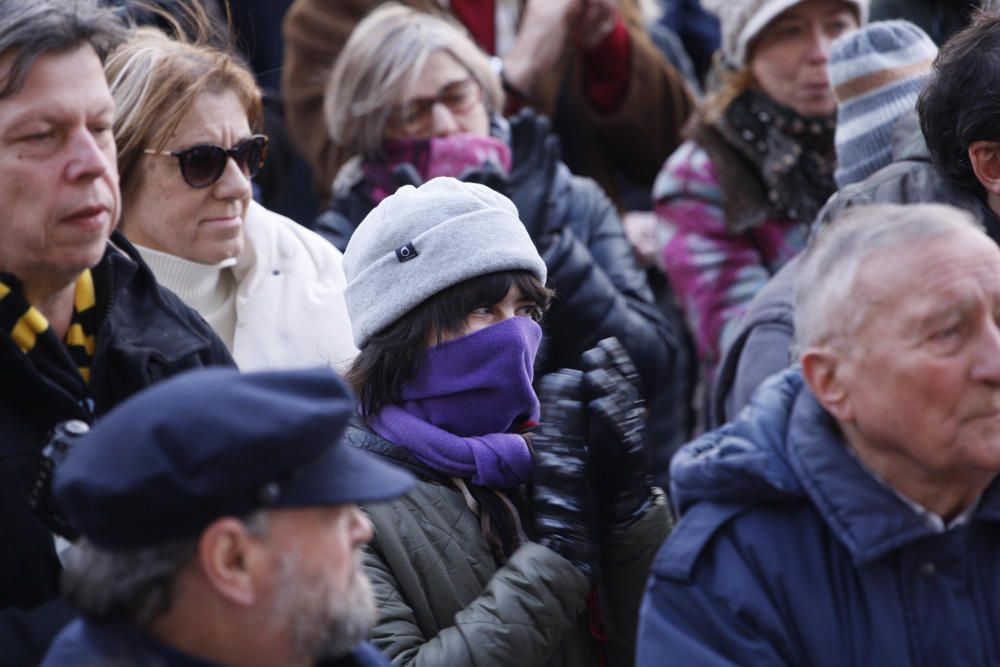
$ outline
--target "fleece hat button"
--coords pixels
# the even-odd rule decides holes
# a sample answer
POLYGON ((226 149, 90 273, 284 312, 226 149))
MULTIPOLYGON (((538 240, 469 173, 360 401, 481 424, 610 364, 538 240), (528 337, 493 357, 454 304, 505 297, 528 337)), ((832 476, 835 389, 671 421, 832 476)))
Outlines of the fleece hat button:
POLYGON ((396 256, 399 262, 405 262, 415 258, 418 254, 412 242, 409 242, 395 249, 396 256))

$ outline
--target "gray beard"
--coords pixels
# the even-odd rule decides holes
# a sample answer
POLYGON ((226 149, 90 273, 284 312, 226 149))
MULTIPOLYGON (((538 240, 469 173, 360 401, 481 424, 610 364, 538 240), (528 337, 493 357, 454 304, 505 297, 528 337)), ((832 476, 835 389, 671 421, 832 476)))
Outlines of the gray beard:
POLYGON ((294 654, 320 660, 341 657, 370 635, 376 619, 376 611, 370 583, 361 565, 360 551, 354 554, 354 575, 343 591, 330 583, 328 579, 303 576, 297 552, 285 552, 281 557, 277 597, 275 601, 273 616, 276 626, 286 630, 292 644, 294 654))

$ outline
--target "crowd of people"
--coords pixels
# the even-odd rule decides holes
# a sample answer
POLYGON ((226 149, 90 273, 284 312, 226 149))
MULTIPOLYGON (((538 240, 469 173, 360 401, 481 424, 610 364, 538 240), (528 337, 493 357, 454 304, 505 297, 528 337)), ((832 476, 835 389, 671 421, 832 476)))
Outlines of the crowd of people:
POLYGON ((1000 663, 1000 62, 1000 3, 866 0, 318 0, 230 3, 212 0, 0 0, 0 667, 264 666, 625 665, 995 665, 1000 663))

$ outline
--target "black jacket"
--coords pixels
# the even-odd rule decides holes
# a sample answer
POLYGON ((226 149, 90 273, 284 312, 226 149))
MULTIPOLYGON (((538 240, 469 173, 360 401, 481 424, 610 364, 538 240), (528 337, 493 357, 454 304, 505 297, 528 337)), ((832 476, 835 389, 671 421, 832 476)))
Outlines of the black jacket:
MULTIPOLYGON (((615 207, 597 184, 591 179, 573 176, 558 157, 558 141, 544 118, 526 112, 511 120, 510 139, 513 166, 509 178, 495 172, 466 174, 462 179, 479 181, 512 198, 548 269, 549 283, 557 295, 544 321, 545 338, 536 369, 538 376, 563 367, 578 368, 580 355, 605 337, 616 336, 631 356, 642 377, 651 415, 649 431, 653 443, 666 442, 673 426, 660 416, 672 414, 660 403, 669 397, 666 387, 672 382, 673 363, 677 347, 676 338, 656 306, 644 272, 638 267, 615 207)), ((335 192, 329 209, 318 218, 313 228, 343 251, 356 227, 374 207, 358 181, 335 192)))
POLYGON ((50 531, 26 504, 29 487, 36 475, 45 438, 56 423, 70 419, 95 420, 124 399, 159 380, 188 369, 211 365, 235 365, 227 350, 200 316, 167 290, 158 286, 151 272, 125 238, 116 232, 100 263, 94 269, 98 307, 103 309, 92 367, 92 379, 87 392, 41 364, 32 365, 7 333, 0 332, 0 665, 34 664, 40 659, 48 643, 71 614, 57 599, 60 567, 50 531), (29 614, 24 613, 52 600, 50 605, 29 614))

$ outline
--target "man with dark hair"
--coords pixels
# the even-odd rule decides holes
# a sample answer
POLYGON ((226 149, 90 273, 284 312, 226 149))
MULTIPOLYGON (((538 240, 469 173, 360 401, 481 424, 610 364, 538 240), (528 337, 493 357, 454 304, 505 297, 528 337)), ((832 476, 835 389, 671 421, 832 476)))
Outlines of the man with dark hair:
POLYGON ((965 211, 938 204, 857 206, 820 232, 803 256, 795 297, 795 325, 802 364, 768 380, 734 421, 682 448, 671 462, 672 497, 683 516, 657 557, 641 612, 637 665, 747 665, 833 667, 880 665, 996 665, 1000 657, 1000 326, 1000 249, 965 211))
MULTIPOLYGON (((74 419, 90 422, 133 393, 162 378, 185 369, 212 364, 233 364, 228 352, 202 319, 167 291, 160 289, 134 250, 114 229, 121 209, 112 125, 115 112, 101 60, 125 32, 115 15, 92 0, 3 0, 0 4, 0 358, 0 562, 0 665, 35 663, 70 613, 56 601, 60 565, 52 532, 46 524, 52 513, 31 511, 28 493, 35 487, 47 435, 58 422, 74 419)), ((38 508, 47 506, 43 493, 36 495, 38 508)))
POLYGON ((331 369, 320 369, 239 374, 233 369, 199 370, 163 382, 125 401, 76 442, 56 472, 54 493, 82 538, 68 553, 63 592, 84 617, 68 626, 53 644, 43 667, 75 667, 81 665, 174 665, 388 667, 388 660, 364 642, 376 620, 371 587, 361 564, 361 549, 372 537, 372 524, 357 505, 398 497, 413 487, 413 477, 374 456, 340 443, 344 428, 356 409, 349 390, 331 369))

